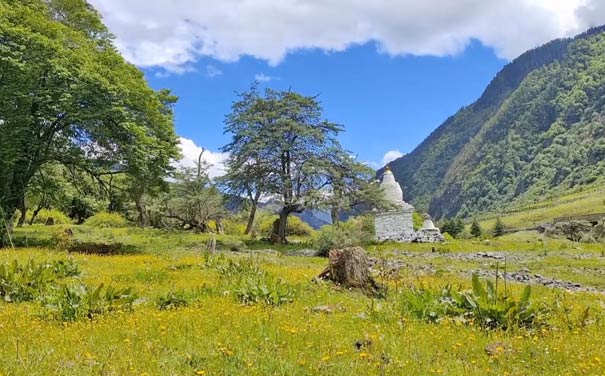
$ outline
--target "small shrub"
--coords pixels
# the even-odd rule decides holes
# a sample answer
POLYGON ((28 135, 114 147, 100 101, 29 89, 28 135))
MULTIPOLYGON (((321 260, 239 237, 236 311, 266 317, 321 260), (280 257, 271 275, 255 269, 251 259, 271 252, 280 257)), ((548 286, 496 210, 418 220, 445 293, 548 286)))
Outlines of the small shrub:
POLYGON ((498 217, 494 225, 493 232, 494 237, 498 237, 504 235, 505 231, 505 228, 503 223, 500 217, 498 217))
POLYGON ((418 289, 412 288, 402 293, 402 309, 417 318, 432 322, 437 322, 446 318, 452 318, 458 321, 479 325, 483 330, 494 329, 506 330, 512 327, 521 327, 530 328, 544 324, 540 314, 544 312, 535 308, 530 304, 531 287, 526 285, 518 301, 507 294, 498 294, 493 284, 489 280, 484 288, 476 275, 472 275, 472 291, 454 291, 450 285, 445 286, 440 292, 422 288, 418 289))
MULTIPOLYGON (((54 209, 42 209, 34 219, 33 224, 47 224, 50 217, 55 225, 64 224, 68 224, 72 223, 71 219, 64 213, 58 210, 54 209)), ((30 223, 33 213, 32 211, 28 211, 26 217, 26 222, 30 223)))
POLYGON ((361 217, 359 218, 352 218, 345 222, 340 223, 336 225, 330 225, 322 226, 318 232, 314 240, 315 247, 318 248, 319 256, 327 256, 328 250, 353 246, 358 246, 371 241, 374 239, 373 227, 373 223, 369 217, 361 217))
POLYGON ((16 260, 9 264, 4 264, 0 265, 0 295, 6 302, 17 302, 32 301, 42 294, 48 287, 49 283, 56 279, 52 268, 45 264, 38 264, 31 260, 24 265, 20 265, 16 260))
POLYGON ((97 315, 103 314, 116 311, 131 311, 133 303, 136 298, 133 288, 115 289, 111 286, 106 287, 102 284, 96 288, 92 289, 85 285, 70 286, 66 285, 61 286, 55 290, 53 294, 46 295, 43 300, 43 304, 48 313, 53 319, 65 322, 76 321, 83 318, 93 319, 97 315))
POLYGON ((222 221, 224 232, 227 235, 243 235, 245 231, 246 227, 246 223, 241 222, 234 219, 226 219, 222 221))
POLYGON ((156 306, 161 310, 176 309, 189 306, 190 302, 190 297, 183 291, 171 291, 166 294, 161 296, 157 299, 156 306))
MULTIPOLYGON (((312 236, 315 232, 312 227, 303 221, 298 217, 294 215, 290 215, 288 218, 287 236, 312 236)), ((261 221, 259 225, 259 229, 260 235, 266 237, 270 237, 273 230, 273 223, 278 219, 278 215, 271 215, 267 216, 262 216, 261 221)))
POLYGON ((58 261, 37 263, 32 260, 23 265, 19 264, 16 260, 9 264, 0 264, 0 295, 6 302, 21 302, 34 300, 41 296, 50 288, 52 283, 57 279, 76 276, 80 274, 79 266, 71 261, 58 261))
POLYGON ((295 290, 281 279, 267 276, 254 276, 241 279, 233 292, 237 299, 244 304, 263 304, 273 306, 278 306, 293 301, 295 294, 295 290))
POLYGON ((216 265, 216 270, 222 275, 228 278, 232 278, 235 277, 242 278, 254 276, 254 277, 261 276, 265 276, 266 272, 260 268, 260 266, 251 258, 247 258, 240 260, 235 260, 229 259, 226 264, 220 263, 216 265))
POLYGON ((120 228, 128 226, 128 222, 124 217, 119 214, 115 213, 104 212, 100 212, 95 214, 91 217, 86 220, 85 224, 91 226, 95 227, 108 228, 120 228))
POLYGON ((470 233, 472 236, 476 238, 481 237, 481 236, 483 233, 482 229, 477 220, 473 220, 472 225, 471 223, 470 233))

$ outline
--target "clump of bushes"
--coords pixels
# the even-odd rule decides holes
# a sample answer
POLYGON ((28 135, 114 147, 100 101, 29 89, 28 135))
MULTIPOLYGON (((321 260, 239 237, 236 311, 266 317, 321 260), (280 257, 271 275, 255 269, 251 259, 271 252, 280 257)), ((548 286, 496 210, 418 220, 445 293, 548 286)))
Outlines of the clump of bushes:
POLYGON ((63 224, 68 224, 72 223, 71 219, 64 213, 58 210, 54 209, 41 209, 32 221, 33 211, 27 211, 26 218, 26 222, 30 224, 56 224, 54 225, 63 224))
POLYGON ((518 300, 508 294, 499 294, 493 284, 488 280, 484 288, 476 274, 472 276, 472 291, 456 291, 448 284, 441 291, 423 288, 414 288, 406 290, 402 293, 401 305, 403 311, 408 313, 419 319, 425 320, 429 322, 438 322, 445 319, 452 319, 466 323, 480 326, 483 330, 496 329, 506 330, 513 327, 531 328, 544 325, 543 315, 544 311, 536 308, 530 303, 531 287, 526 285, 518 300))
POLYGON ((331 249, 336 249, 354 246, 359 246, 374 240, 375 233, 374 224, 371 217, 354 217, 345 222, 334 225, 330 225, 322 226, 318 232, 314 240, 314 244, 318 251, 318 255, 322 256, 326 256, 331 249))
MULTIPOLYGON (((288 221, 287 236, 312 236, 315 232, 312 227, 303 221, 299 217, 292 215, 288 216, 288 221)), ((260 235, 266 237, 270 237, 272 233, 273 229, 273 223, 278 219, 278 215, 272 215, 268 216, 262 216, 261 221, 259 227, 260 235)))
POLYGON ((116 228, 127 227, 128 223, 126 219, 122 216, 120 214, 107 212, 98 212, 86 220, 85 224, 91 226, 95 227, 110 228, 116 228))

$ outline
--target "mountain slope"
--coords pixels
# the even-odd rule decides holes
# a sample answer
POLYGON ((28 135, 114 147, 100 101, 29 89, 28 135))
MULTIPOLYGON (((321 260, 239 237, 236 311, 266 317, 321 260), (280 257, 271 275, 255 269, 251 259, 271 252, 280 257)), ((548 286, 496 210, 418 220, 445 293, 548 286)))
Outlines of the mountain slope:
POLYGON ((477 101, 448 119, 411 153, 391 163, 391 168, 397 180, 402 184, 407 200, 437 216, 466 216, 481 212, 498 210, 512 202, 548 194, 554 190, 593 182, 605 172, 605 112, 605 27, 600 27, 571 39, 556 40, 524 54, 509 64, 497 75, 477 101))

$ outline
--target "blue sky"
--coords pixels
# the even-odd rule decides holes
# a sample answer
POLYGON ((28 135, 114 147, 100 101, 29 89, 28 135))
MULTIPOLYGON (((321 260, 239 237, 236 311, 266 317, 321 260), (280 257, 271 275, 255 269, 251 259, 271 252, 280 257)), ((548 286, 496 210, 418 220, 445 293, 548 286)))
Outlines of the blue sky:
POLYGON ((222 132, 222 122, 236 96, 235 92, 246 90, 257 77, 263 79, 263 85, 281 89, 289 88, 307 95, 320 95, 327 120, 344 124, 347 130, 341 137, 342 144, 365 161, 379 168, 386 154, 391 156, 411 151, 445 119, 463 106, 473 102, 503 65, 525 51, 557 38, 572 36, 594 26, 605 24, 605 0, 600 0, 320 0, 89 0, 99 11, 115 38, 115 44, 125 58, 145 71, 151 85, 156 88, 169 88, 181 98, 176 108, 176 125, 184 157, 180 164, 191 165, 203 146, 206 161, 213 165, 211 175, 221 174, 221 162, 227 157, 219 153, 219 148, 229 140, 222 132))
POLYGON ((496 56, 493 50, 475 41, 461 55, 442 57, 391 56, 377 51, 377 46, 371 43, 334 53, 328 53, 318 50, 293 53, 277 66, 270 66, 267 62, 250 57, 245 57, 234 63, 222 63, 213 59, 200 59, 190 71, 180 75, 158 73, 158 69, 146 69, 146 75, 153 88, 169 87, 180 99, 175 109, 177 133, 215 152, 229 141, 229 135, 223 135, 223 119, 230 110, 231 103, 237 99, 236 93, 246 90, 254 80, 260 78, 262 85, 285 90, 289 88, 306 95, 319 95, 326 119, 345 125, 345 131, 340 137, 342 144, 364 161, 372 162, 378 167, 387 151, 410 152, 443 121, 462 106, 472 103, 482 92, 487 84, 506 62, 496 56))

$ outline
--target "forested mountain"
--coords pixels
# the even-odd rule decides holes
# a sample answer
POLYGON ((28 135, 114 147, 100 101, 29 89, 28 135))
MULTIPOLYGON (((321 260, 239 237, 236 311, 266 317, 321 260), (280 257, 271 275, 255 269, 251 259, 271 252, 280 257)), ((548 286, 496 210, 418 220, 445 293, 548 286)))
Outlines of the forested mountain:
POLYGON ((605 27, 592 29, 574 38, 556 40, 525 53, 503 68, 492 81, 478 100, 449 118, 411 153, 391 163, 391 169, 404 189, 406 200, 438 217, 465 216, 504 208, 512 202, 545 196, 555 190, 561 190, 591 183, 605 174, 605 27))

